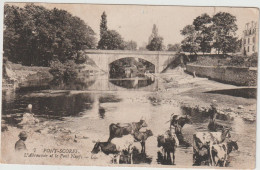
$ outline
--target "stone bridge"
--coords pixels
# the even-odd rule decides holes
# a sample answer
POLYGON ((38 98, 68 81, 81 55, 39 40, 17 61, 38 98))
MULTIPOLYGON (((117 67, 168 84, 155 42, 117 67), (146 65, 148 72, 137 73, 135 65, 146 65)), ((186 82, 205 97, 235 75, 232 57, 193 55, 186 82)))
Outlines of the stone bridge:
POLYGON ((161 51, 137 51, 117 50, 86 50, 87 55, 93 60, 100 69, 106 72, 109 72, 109 64, 119 59, 130 57, 136 58, 140 58, 150 62, 151 63, 155 65, 155 73, 159 73, 165 69, 169 63, 169 61, 172 61, 176 56, 175 57, 175 52, 161 51))

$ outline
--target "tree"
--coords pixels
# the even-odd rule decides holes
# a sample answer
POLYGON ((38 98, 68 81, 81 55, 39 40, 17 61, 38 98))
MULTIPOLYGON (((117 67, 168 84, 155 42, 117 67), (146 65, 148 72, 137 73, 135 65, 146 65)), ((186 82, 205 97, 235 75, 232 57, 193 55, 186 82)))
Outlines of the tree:
POLYGON ((132 41, 125 42, 125 49, 128 50, 137 50, 137 43, 136 42, 131 40, 132 41))
POLYGON ((149 38, 148 43, 148 44, 151 43, 152 39, 156 37, 158 37, 158 29, 156 25, 157 24, 154 24, 152 29, 152 33, 149 38))
POLYGON ((100 39, 98 43, 98 49, 111 50, 116 50, 118 49, 123 50, 125 47, 125 43, 123 39, 119 33, 117 31, 113 30, 108 30, 107 23, 107 16, 105 12, 103 12, 102 16, 101 14, 100 32, 100 39))
POLYGON ((73 60, 73 57, 78 51, 96 47, 96 41, 95 34, 91 27, 85 24, 85 22, 79 18, 73 16, 65 10, 60 10, 55 8, 50 10, 43 7, 32 4, 28 4, 21 8, 14 6, 5 5, 4 12, 5 17, 4 20, 4 54, 10 61, 26 65, 49 66, 51 60, 56 59, 63 63, 69 60, 73 60))
POLYGON ((163 44, 163 38, 158 35, 158 29, 154 23, 151 36, 149 37, 148 44, 146 47, 148 50, 153 51, 159 51, 163 50, 164 45, 163 44))
POLYGON ((200 47, 198 42, 197 41, 197 33, 195 29, 195 26, 193 25, 189 25, 185 26, 181 31, 181 34, 186 37, 184 39, 182 42, 182 46, 181 44, 182 49, 184 52, 188 52, 197 54, 198 50, 199 52, 200 47))
POLYGON ((107 16, 105 12, 106 11, 104 11, 101 16, 100 29, 100 38, 102 38, 103 34, 108 30, 107 25, 107 16))
POLYGON ((234 49, 232 48, 233 44, 237 29, 238 29, 236 23, 236 17, 232 15, 229 13, 223 12, 219 12, 213 16, 212 21, 213 22, 212 29, 214 32, 214 40, 213 47, 217 50, 218 54, 221 52, 224 54, 225 54, 228 52, 233 52, 234 49))
POLYGON ((197 32, 196 42, 199 43, 201 53, 202 52, 203 52, 203 56, 205 52, 211 52, 211 43, 213 40, 213 35, 214 35, 212 31, 212 21, 211 17, 207 14, 205 14, 207 13, 203 14, 194 19, 193 23, 194 27, 197 32))
POLYGON ((104 33, 102 37, 99 42, 98 47, 99 49, 112 50, 116 50, 118 49, 123 50, 124 48, 125 47, 123 38, 121 36, 117 31, 113 30, 109 30, 105 32, 104 33))
POLYGON ((169 51, 174 51, 178 53, 181 52, 182 48, 181 50, 181 44, 177 43, 176 44, 172 45, 174 44, 168 44, 167 49, 169 51))
POLYGON ((151 40, 150 44, 148 44, 146 48, 151 51, 161 51, 163 48, 163 38, 161 37, 155 37, 151 40))

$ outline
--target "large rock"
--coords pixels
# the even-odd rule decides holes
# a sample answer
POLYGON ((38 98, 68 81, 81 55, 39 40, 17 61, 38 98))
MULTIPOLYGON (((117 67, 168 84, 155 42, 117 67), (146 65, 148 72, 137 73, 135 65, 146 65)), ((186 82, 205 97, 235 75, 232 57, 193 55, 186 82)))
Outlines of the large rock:
POLYGON ((27 113, 26 112, 23 116, 22 121, 18 124, 22 125, 29 124, 34 124, 39 123, 39 119, 35 118, 33 114, 27 113))

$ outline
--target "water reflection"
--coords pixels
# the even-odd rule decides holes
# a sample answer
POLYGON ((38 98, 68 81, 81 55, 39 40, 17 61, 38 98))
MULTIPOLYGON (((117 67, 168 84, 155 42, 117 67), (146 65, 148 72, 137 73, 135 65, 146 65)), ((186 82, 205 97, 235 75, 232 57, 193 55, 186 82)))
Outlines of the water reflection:
POLYGON ((90 77, 82 78, 78 78, 72 81, 67 82, 57 81, 59 80, 54 80, 50 82, 50 89, 57 90, 57 89, 62 90, 88 90, 89 88, 90 87, 95 83, 96 79, 96 77, 92 76, 90 77))
POLYGON ((154 83, 154 80, 148 79, 142 79, 136 78, 132 80, 126 79, 114 80, 116 79, 110 80, 108 80, 112 83, 117 86, 118 86, 129 89, 138 88, 145 87, 150 85, 154 83))
POLYGON ((172 159, 166 159, 168 158, 164 157, 162 152, 160 151, 158 151, 157 154, 157 162, 158 164, 167 165, 172 165, 173 164, 171 160, 172 159))

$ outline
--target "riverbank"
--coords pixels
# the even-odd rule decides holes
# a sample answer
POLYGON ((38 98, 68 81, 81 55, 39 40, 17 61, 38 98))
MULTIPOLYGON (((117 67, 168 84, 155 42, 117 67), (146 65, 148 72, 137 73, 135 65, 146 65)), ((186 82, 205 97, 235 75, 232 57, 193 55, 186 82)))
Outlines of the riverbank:
POLYGON ((172 96, 174 96, 174 100, 177 100, 182 107, 197 108, 201 110, 208 109, 213 100, 217 100, 218 108, 219 112, 223 114, 229 114, 234 116, 238 115, 249 121, 256 121, 256 88, 250 88, 221 83, 205 78, 198 77, 194 78, 190 75, 185 73, 182 68, 179 67, 173 70, 169 70, 165 73, 160 75, 160 92, 157 93, 156 97, 161 98, 161 102, 166 102, 171 100, 172 96), (245 93, 247 94, 243 96, 238 95, 245 93), (231 92, 235 91, 235 93, 231 92))
POLYGON ((28 82, 32 82, 49 81, 53 79, 53 77, 49 72, 50 67, 46 67, 28 66, 24 66, 20 64, 16 64, 8 61, 5 62, 3 69, 4 67, 3 81, 2 79, 3 83, 2 85, 3 89, 14 88, 18 87, 21 84, 28 82))

